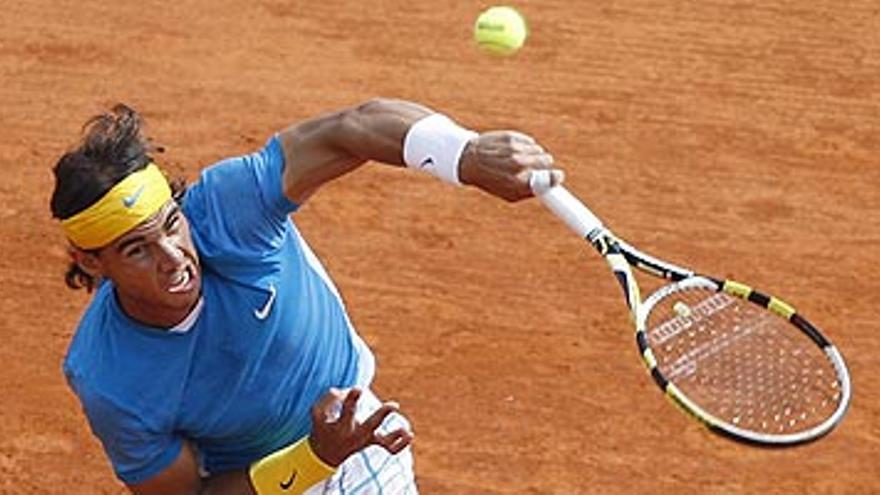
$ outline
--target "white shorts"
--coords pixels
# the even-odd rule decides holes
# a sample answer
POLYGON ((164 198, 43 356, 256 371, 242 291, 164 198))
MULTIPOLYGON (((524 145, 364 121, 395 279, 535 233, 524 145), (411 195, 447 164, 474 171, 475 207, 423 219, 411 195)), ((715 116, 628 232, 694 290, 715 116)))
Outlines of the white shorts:
MULTIPOLYGON (((314 486, 307 491, 306 495, 364 495, 371 494, 394 495, 417 495, 418 491, 415 482, 411 446, 393 456, 380 446, 371 446, 354 454, 341 464, 335 474, 323 482, 314 486)), ((360 397, 355 415, 357 420, 362 421, 380 407, 381 403, 369 389, 365 389, 360 397)), ((401 414, 391 413, 380 427, 379 431, 385 433, 401 427, 410 428, 409 422, 401 414)))

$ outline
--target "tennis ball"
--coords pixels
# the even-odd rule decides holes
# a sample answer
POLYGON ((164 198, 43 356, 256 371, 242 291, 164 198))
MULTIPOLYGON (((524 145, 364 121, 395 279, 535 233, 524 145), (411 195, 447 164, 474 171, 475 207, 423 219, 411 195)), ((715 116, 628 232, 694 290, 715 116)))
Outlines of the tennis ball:
POLYGON ((528 35, 528 30, 526 22, 522 15, 512 7, 506 6, 494 6, 481 13, 477 19, 474 28, 474 37, 479 47, 494 55, 511 55, 522 47, 528 35))

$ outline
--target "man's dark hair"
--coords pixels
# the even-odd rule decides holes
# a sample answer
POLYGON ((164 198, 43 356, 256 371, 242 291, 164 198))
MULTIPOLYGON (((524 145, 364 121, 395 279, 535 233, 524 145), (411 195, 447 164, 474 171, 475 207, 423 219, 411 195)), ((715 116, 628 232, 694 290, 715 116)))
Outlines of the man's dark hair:
MULTIPOLYGON (((78 146, 61 157, 53 169, 55 180, 55 188, 50 201, 50 206, 53 217, 62 220, 69 218, 84 210, 99 200, 113 187, 130 174, 143 169, 153 160, 151 153, 164 151, 142 134, 142 118, 135 110, 124 104, 117 104, 108 111, 89 119, 83 127, 83 136, 78 146)), ((88 274, 77 263, 72 262, 65 276, 65 282, 70 287, 76 289, 85 287, 91 293, 98 281, 88 274)), ((185 182, 179 179, 169 180, 175 199, 180 200, 185 189, 185 182)))

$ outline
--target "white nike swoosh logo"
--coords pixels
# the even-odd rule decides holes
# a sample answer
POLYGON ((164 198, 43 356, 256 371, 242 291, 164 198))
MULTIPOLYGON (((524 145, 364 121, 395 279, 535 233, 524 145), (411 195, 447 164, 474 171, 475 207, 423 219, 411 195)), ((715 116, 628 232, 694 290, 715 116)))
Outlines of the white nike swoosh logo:
POLYGON ((131 196, 123 197, 122 200, 123 203, 126 208, 130 208, 134 206, 134 205, 142 194, 144 192, 145 186, 141 185, 131 196))
POLYGON ((276 296, 277 292, 274 284, 270 284, 269 287, 270 294, 269 298, 263 308, 254 310, 254 314, 257 319, 261 320, 265 320, 268 316, 274 303, 276 296))

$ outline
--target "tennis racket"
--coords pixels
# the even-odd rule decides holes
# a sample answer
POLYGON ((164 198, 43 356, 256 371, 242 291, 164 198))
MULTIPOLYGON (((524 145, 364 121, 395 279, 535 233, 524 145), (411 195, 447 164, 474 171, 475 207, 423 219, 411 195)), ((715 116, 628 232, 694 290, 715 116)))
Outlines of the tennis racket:
POLYGON ((547 170, 532 173, 530 186, 541 202, 604 257, 622 288, 635 328, 636 342, 643 361, 657 385, 673 402, 712 431, 735 440, 763 446, 790 446, 818 439, 833 429, 843 418, 851 398, 850 378, 843 358, 835 346, 789 304, 738 282, 709 277, 645 254, 614 235, 582 202, 561 186, 550 187, 550 175, 547 170), (642 301, 631 267, 664 280, 663 285, 642 301))

